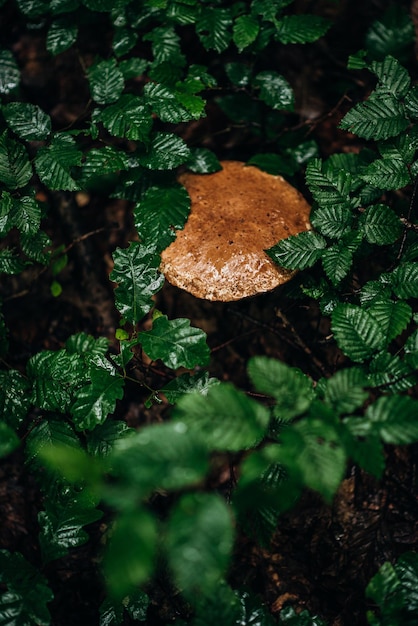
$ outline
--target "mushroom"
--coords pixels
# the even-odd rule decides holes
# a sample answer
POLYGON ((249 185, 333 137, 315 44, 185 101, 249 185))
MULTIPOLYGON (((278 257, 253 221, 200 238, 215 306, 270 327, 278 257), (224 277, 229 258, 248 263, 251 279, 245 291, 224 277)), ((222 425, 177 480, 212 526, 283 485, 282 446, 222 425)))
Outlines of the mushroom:
POLYGON ((191 198, 191 210, 184 229, 177 231, 176 238, 162 253, 161 271, 170 283, 185 290, 199 298, 222 301, 233 301, 269 291, 291 279, 295 272, 278 267, 264 251, 280 240, 310 228, 309 220, 310 206, 301 194, 280 176, 274 176, 239 161, 222 161, 222 170, 211 174, 196 174, 188 172, 179 175, 179 182, 185 186, 191 198))

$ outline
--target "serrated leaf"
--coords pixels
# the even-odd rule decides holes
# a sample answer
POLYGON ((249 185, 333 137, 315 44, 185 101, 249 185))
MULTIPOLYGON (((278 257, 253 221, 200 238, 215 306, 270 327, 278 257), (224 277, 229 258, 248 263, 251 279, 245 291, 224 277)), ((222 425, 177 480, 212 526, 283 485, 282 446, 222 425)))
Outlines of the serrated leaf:
POLYGON ((130 52, 137 42, 138 36, 136 32, 129 28, 121 27, 115 27, 113 35, 112 47, 114 52, 117 57, 123 56, 130 52))
POLYGON ((221 383, 210 388, 205 396, 197 392, 184 396, 178 400, 173 412, 173 419, 179 423, 183 423, 203 438, 209 450, 236 451, 251 447, 261 440, 265 433, 269 422, 269 413, 266 408, 251 399, 228 383, 221 383))
POLYGON ((72 402, 72 396, 75 390, 84 382, 83 378, 86 374, 83 369, 83 364, 78 355, 68 355, 65 350, 51 351, 46 350, 35 355, 28 361, 27 374, 33 387, 31 400, 36 407, 49 411, 66 412, 72 402))
POLYGON ((170 422, 148 426, 131 436, 125 437, 116 443, 110 459, 112 470, 121 484, 132 490, 132 496, 136 500, 139 492, 143 497, 147 497, 152 492, 158 489, 173 490, 182 489, 200 483, 209 469, 207 449, 200 436, 194 432, 183 423, 170 422))
POLYGON ((221 170, 222 168, 218 159, 214 153, 210 150, 205 148, 190 148, 190 157, 187 163, 187 168, 191 171, 197 174, 202 174, 213 173, 221 170))
POLYGON ((326 249, 321 256, 321 261, 326 275, 334 286, 338 285, 347 275, 352 265, 353 259, 353 252, 345 247, 345 246, 337 244, 326 249))
POLYGON ((366 307, 373 304, 375 302, 381 300, 386 300, 390 298, 391 294, 391 290, 389 285, 382 281, 376 281, 369 281, 363 285, 359 295, 360 297, 360 303, 366 307))
POLYGON ((20 84, 20 71, 13 55, 9 50, 0 50, 0 94, 8 94, 20 84))
POLYGON ((82 168, 81 184, 88 185, 89 181, 93 180, 97 177, 105 176, 129 168, 129 160, 125 152, 117 149, 112 146, 106 146, 103 148, 93 148, 86 153, 82 168))
POLYGON ((53 593, 47 585, 47 581, 42 574, 23 558, 19 552, 10 553, 6 550, 0 550, 0 581, 7 586, 7 591, 0 596, 0 613, 2 617, 2 625, 7 626, 50 626, 51 618, 47 604, 53 600, 53 593))
POLYGON ((70 354, 77 354, 82 355, 87 359, 92 360, 99 356, 104 356, 109 348, 109 340, 105 337, 94 338, 93 336, 83 332, 81 332, 73 335, 68 338, 65 344, 66 351, 70 354))
POLYGON ((0 273, 11 274, 11 275, 20 273, 25 267, 26 263, 12 250, 8 248, 0 250, 0 273))
POLYGON ((153 360, 161 359, 166 366, 175 369, 182 366, 191 369, 199 365, 204 366, 208 364, 210 352, 206 342, 206 335, 201 329, 195 328, 190 326, 190 320, 186 318, 180 318, 172 320, 168 320, 168 316, 162 315, 154 319, 152 329, 138 334, 138 339, 147 355, 153 360))
POLYGON ((314 265, 321 256, 327 244, 325 239, 319 234, 312 231, 306 231, 293 236, 288 237, 266 251, 272 260, 280 266, 289 269, 305 269, 314 265))
POLYGON ((394 190, 407 186, 411 181, 411 176, 406 163, 402 159, 389 157, 389 158, 378 159, 369 165, 360 176, 362 179, 378 188, 388 190, 394 190))
POLYGON ((296 368, 292 368, 277 360, 265 357, 253 357, 248 364, 248 373, 254 385, 258 391, 270 395, 276 399, 275 416, 283 420, 290 420, 306 411, 310 404, 313 398, 313 394, 312 383, 309 378, 296 368))
POLYGON ((32 167, 26 149, 20 142, 10 139, 5 132, 0 138, 0 182, 12 190, 22 187, 27 184, 32 176, 32 167))
POLYGON ((401 333, 407 326, 412 316, 412 309, 405 301, 380 300, 373 303, 367 310, 379 323, 386 337, 387 344, 401 333))
POLYGON ((184 494, 175 506, 171 513, 167 526, 166 547, 168 560, 178 586, 187 597, 194 598, 197 594, 205 596, 211 595, 217 588, 226 571, 231 557, 234 535, 230 510, 223 498, 216 494, 204 493, 184 494))
POLYGON ((122 73, 125 80, 128 80, 137 77, 142 76, 148 67, 150 63, 146 60, 138 57, 131 56, 127 59, 123 60, 119 62, 119 68, 122 73))
POLYGON ((145 193, 141 202, 136 205, 134 211, 135 225, 142 243, 145 245, 150 245, 154 244, 158 252, 166 248, 175 238, 175 231, 183 228, 188 216, 190 209, 190 198, 185 188, 180 185, 168 187, 150 187, 145 193))
POLYGON ((13 428, 17 428, 25 418, 30 404, 30 399, 29 395, 30 387, 29 381, 22 374, 16 370, 2 370, 0 373, 0 414, 5 422, 13 428))
POLYGON ((331 24, 327 19, 316 15, 305 14, 303 15, 293 15, 285 16, 276 22, 276 29, 275 38, 284 44, 293 44, 297 43, 301 44, 315 41, 326 33, 331 24))
POLYGON ((334 310, 332 314, 332 330, 338 345, 345 354, 355 362, 362 362, 368 358, 376 351, 384 347, 386 340, 385 336, 379 324, 372 315, 365 310, 358 306, 349 304, 339 304, 334 310))
POLYGON ((180 42, 180 38, 173 26, 161 25, 163 26, 158 26, 146 34, 143 38, 144 40, 152 42, 152 51, 154 59, 154 65, 161 64, 165 62, 169 62, 182 67, 185 61, 185 56, 181 53, 180 42))
POLYGON ((418 328, 409 336, 404 345, 405 357, 405 361, 412 367, 418 370, 418 328))
POLYGON ((109 132, 116 137, 124 137, 128 139, 144 142, 148 139, 152 126, 152 117, 151 112, 144 99, 131 94, 126 94, 121 96, 117 102, 103 109, 98 118, 109 132))
POLYGON ((82 387, 77 392, 77 397, 70 409, 73 420, 77 430, 93 430, 95 426, 103 424, 109 414, 114 412, 117 400, 123 398, 123 393, 124 379, 115 373, 99 367, 91 367, 89 374, 91 381, 82 387))
POLYGON ((38 521, 40 528, 39 540, 44 564, 67 555, 69 550, 85 544, 90 537, 83 527, 100 519, 104 513, 95 507, 96 503, 92 501, 81 491, 76 490, 72 487, 66 486, 64 488, 53 489, 45 503, 45 510, 38 513, 38 521))
POLYGON ((233 40, 239 51, 240 52, 254 42, 257 37, 259 30, 259 22, 249 15, 241 15, 235 21, 233 29, 233 40))
POLYGON ((280 626, 326 626, 325 622, 316 615, 311 615, 307 610, 303 610, 299 612, 296 612, 293 606, 288 605, 280 611, 280 626))
POLYGON ((343 420, 347 429, 343 434, 343 441, 347 455, 354 463, 367 472, 379 479, 382 477, 385 469, 385 458, 384 447, 379 437, 375 433, 370 433, 366 428, 365 432, 360 425, 360 432, 356 432, 357 425, 352 422, 361 422, 362 418, 350 417, 343 420))
POLYGON ((126 422, 121 420, 115 420, 107 419, 104 423, 98 425, 92 430, 86 433, 87 445, 87 452, 93 456, 105 457, 111 454, 118 442, 126 437, 131 436, 134 432, 134 430, 127 426, 126 422))
POLYGON ((51 249, 52 244, 51 240, 45 232, 39 229, 37 232, 29 233, 21 233, 20 242, 22 250, 29 258, 36 261, 46 266, 49 262, 51 257, 51 249))
MULTIPOLYGON (((353 204, 349 194, 352 188, 352 176, 350 172, 337 166, 335 167, 329 167, 318 159, 312 159, 308 164, 306 171, 306 181, 315 200, 322 209, 328 209, 328 213, 325 213, 326 222, 324 226, 328 231, 331 225, 334 232, 335 228, 335 218, 339 216, 343 219, 344 229, 348 226, 350 211, 353 204)), ((319 218, 317 222, 318 227, 321 223, 319 218)), ((315 213, 313 216, 315 220, 315 213)))
POLYGON ((365 416, 371 422, 371 426, 380 436, 384 443, 396 445, 402 445, 414 443, 418 441, 418 422, 417 418, 418 402, 408 396, 393 395, 378 398, 378 400, 368 407, 365 416))
POLYGON ((196 31, 202 43, 206 50, 214 50, 219 53, 225 50, 229 45, 231 38, 230 28, 232 24, 232 20, 228 11, 224 9, 205 7, 201 10, 199 18, 196 23, 196 31))
POLYGON ((165 280, 163 275, 158 272, 160 258, 153 247, 148 248, 137 242, 132 242, 127 249, 116 249, 113 255, 114 267, 109 279, 118 284, 115 293, 116 305, 121 314, 129 321, 133 323, 139 322, 153 306, 152 296, 160 290, 165 280))
POLYGON ((171 404, 175 404, 179 398, 186 394, 198 392, 203 395, 207 395, 208 391, 211 386, 219 384, 220 382, 217 378, 209 377, 209 372, 200 372, 200 373, 193 375, 186 373, 178 376, 164 386, 160 391, 171 404))
POLYGON ((418 298, 418 262, 407 262, 405 263, 401 263, 391 274, 391 278, 392 288, 395 294, 400 298, 418 298))
POLYGON ((401 98, 406 95, 410 86, 411 80, 407 70, 401 65, 397 59, 389 55, 382 62, 374 61, 371 64, 370 68, 377 76, 379 80, 380 86, 382 86, 396 97, 401 98))
POLYGON ((62 18, 52 22, 47 34, 46 43, 46 47, 49 52, 54 55, 58 55, 72 46, 76 42, 78 34, 78 26, 67 18, 62 18))
POLYGON ((287 110, 292 111, 294 108, 294 96, 293 91, 290 85, 284 77, 276 72, 272 71, 262 71, 255 76, 254 83, 255 86, 260 87, 260 98, 275 110, 287 110))
POLYGON ((113 58, 106 60, 100 60, 90 67, 88 71, 88 77, 92 99, 101 104, 108 104, 118 100, 124 88, 124 78, 122 73, 117 64, 117 61, 113 58))
POLYGON ((417 384, 418 380, 416 375, 406 361, 402 360, 398 355, 393 355, 387 352, 380 352, 371 362, 369 368, 369 386, 382 387, 386 390, 384 391, 392 394, 406 390, 417 384))
POLYGON ((308 417, 298 422, 290 428, 284 430, 281 436, 281 460, 291 475, 295 474, 301 481, 303 485, 321 493, 326 500, 330 501, 338 488, 344 475, 346 459, 346 455, 341 443, 339 435, 334 426, 325 420, 314 417, 308 417))
POLYGON ((35 235, 39 231, 41 216, 41 209, 39 203, 32 197, 28 196, 24 196, 20 198, 14 198, 7 192, 3 192, 0 201, 0 236, 4 236, 15 226, 22 234, 31 235, 35 235))
POLYGON ((63 133, 58 133, 54 137, 48 147, 41 148, 38 152, 35 158, 35 168, 40 179, 46 186, 53 190, 62 190, 75 191, 80 188, 73 178, 71 168, 80 165, 82 154, 78 149, 74 139, 70 136, 63 133))
POLYGON ((173 134, 160 132, 154 135, 148 148, 147 153, 138 157, 139 163, 148 169, 165 170, 172 169, 186 162, 190 157, 190 151, 185 142, 179 137, 173 134))
POLYGON ((12 102, 1 109, 8 125, 18 136, 27 140, 32 140, 41 141, 46 139, 49 135, 51 131, 51 121, 49 116, 38 106, 30 103, 18 102, 12 102))
POLYGON ((189 121, 193 119, 199 119, 202 115, 205 103, 200 97, 190 94, 156 83, 148 83, 144 89, 144 96, 152 111, 156 113, 162 122, 177 123, 189 121))
POLYGON ((340 370, 329 379, 326 382, 324 397, 324 402, 330 406, 336 413, 340 415, 354 412, 356 409, 361 408, 368 396, 368 392, 363 389, 367 386, 368 381, 362 369, 355 367, 340 370))
POLYGON ((365 139, 371 139, 378 140, 396 136, 408 127, 409 123, 404 114, 404 110, 402 104, 392 96, 388 94, 380 94, 375 92, 364 102, 360 103, 350 110, 344 117, 340 123, 340 128, 347 130, 365 139))
POLYGON ((242 62, 231 62, 225 64, 225 71, 231 83, 239 87, 244 87, 249 85, 252 73, 252 67, 242 62))
POLYGON ((321 234, 338 240, 341 236, 350 231, 353 221, 353 215, 350 209, 345 202, 339 205, 335 203, 331 206, 317 208, 311 215, 311 223, 321 234))
POLYGON ((410 15, 406 8, 398 4, 391 4, 381 17, 372 23, 366 35, 366 44, 367 48, 373 56, 373 58, 382 59, 389 54, 399 58, 405 56, 405 52, 414 41, 415 37, 414 26, 410 15))
POLYGON ((383 245, 394 243, 401 234, 402 230, 401 224, 398 215, 389 206, 382 204, 378 204, 367 207, 361 216, 359 222, 359 228, 368 242, 383 245))

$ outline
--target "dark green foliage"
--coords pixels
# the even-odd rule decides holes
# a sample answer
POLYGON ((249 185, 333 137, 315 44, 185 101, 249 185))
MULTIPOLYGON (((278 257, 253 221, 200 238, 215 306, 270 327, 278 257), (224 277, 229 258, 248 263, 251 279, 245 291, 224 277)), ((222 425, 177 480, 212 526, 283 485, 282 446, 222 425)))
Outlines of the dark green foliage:
MULTIPOLYGON (((55 119, 54 105, 32 100, 14 53, 0 49, 0 273, 18 279, 32 265, 38 279, 48 272, 53 294, 58 297, 69 251, 52 230, 61 217, 53 212, 54 198, 82 192, 125 199, 132 231, 129 242, 113 250, 115 307, 121 318, 114 342, 79 332, 57 347, 49 341, 10 367, 7 320, 0 312, 0 457, 24 451, 27 472, 36 479, 42 501, 37 512, 39 562, 48 568, 90 540, 89 526, 103 518, 103 550, 98 557, 108 592, 100 607, 100 626, 117 626, 129 620, 148 623, 154 579, 162 574, 186 608, 176 626, 255 625, 324 626, 320 618, 286 605, 275 620, 252 593, 232 588, 236 538, 243 531, 267 547, 281 513, 292 508, 303 491, 310 488, 330 504, 352 463, 379 479, 385 471, 385 446, 415 444, 418 440, 417 401, 413 395, 418 379, 418 333, 415 328, 418 291, 418 245, 413 184, 418 173, 418 91, 407 68, 414 32, 409 15, 395 4, 369 26, 364 49, 350 56, 349 67, 372 77, 367 98, 360 94, 339 125, 357 138, 354 150, 320 159, 318 143, 294 117, 301 112, 293 73, 277 60, 288 44, 310 44, 326 34, 332 23, 321 15, 305 13, 290 0, 256 0, 241 2, 184 0, 108 1, 91 0, 20 0, 10 3, 30 30, 38 31, 49 59, 77 56, 86 95, 83 114, 67 127, 55 119), (270 173, 300 180, 303 173, 312 199, 311 230, 284 239, 265 251, 278 266, 301 271, 298 292, 317 301, 337 358, 325 367, 302 370, 262 354, 248 362, 246 392, 210 374, 211 356, 205 333, 186 318, 172 319, 155 308, 155 297, 164 284, 159 257, 188 219, 191 199, 176 179, 178 168, 208 175, 221 169, 218 157, 192 130, 214 109, 245 137, 245 151, 261 148, 247 162, 270 173), (121 419, 127 386, 143 386, 147 395, 139 410, 165 402, 162 423, 145 423, 142 413, 137 431, 121 419), (85 30, 96 40, 102 36, 93 53, 84 49, 85 30), (219 477, 230 472, 227 497, 219 477)), ((18 553, 0 552, 0 623, 13 625, 52 624, 47 605, 53 598, 46 578, 18 553)), ((395 565, 385 564, 366 589, 379 610, 368 612, 369 624, 393 626, 417 623, 417 556, 406 553, 395 565)), ((319 360, 305 348, 305 360, 319 360)))

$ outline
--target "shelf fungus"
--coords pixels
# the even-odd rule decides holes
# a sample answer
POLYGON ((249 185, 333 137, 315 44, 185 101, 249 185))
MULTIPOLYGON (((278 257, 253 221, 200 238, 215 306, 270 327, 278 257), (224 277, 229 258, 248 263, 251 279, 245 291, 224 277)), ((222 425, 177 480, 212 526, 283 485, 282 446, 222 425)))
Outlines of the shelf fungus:
POLYGON ((286 237, 310 229, 309 217, 310 206, 301 194, 281 177, 268 174, 253 166, 237 161, 222 161, 222 170, 212 174, 196 174, 188 172, 180 175, 179 182, 185 186, 191 198, 191 210, 184 229, 177 231, 175 240, 162 253, 161 270, 169 282, 199 298, 221 301, 233 301, 269 291, 289 280, 295 272, 278 267, 264 251, 286 237))

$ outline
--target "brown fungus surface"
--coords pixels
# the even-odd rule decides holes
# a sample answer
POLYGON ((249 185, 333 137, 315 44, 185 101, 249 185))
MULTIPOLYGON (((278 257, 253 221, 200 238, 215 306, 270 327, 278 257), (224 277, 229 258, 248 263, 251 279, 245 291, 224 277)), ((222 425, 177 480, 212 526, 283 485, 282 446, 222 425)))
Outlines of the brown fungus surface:
POLYGON ((211 300, 228 301, 236 300, 266 292, 289 280, 295 272, 278 267, 264 251, 282 239, 310 228, 309 220, 310 206, 301 194, 281 177, 268 174, 253 166, 237 161, 222 161, 222 170, 212 174, 195 174, 187 172, 179 176, 179 182, 185 186, 191 198, 191 211, 184 229, 176 232, 176 238, 162 254, 161 270, 169 282, 200 298, 211 300))

